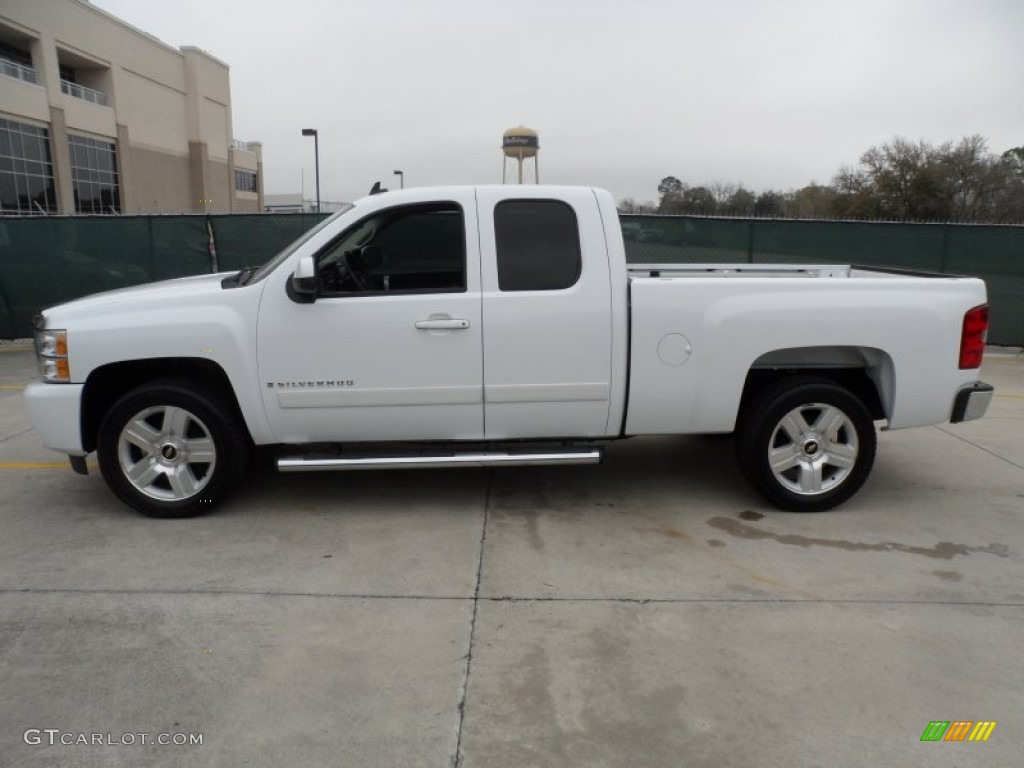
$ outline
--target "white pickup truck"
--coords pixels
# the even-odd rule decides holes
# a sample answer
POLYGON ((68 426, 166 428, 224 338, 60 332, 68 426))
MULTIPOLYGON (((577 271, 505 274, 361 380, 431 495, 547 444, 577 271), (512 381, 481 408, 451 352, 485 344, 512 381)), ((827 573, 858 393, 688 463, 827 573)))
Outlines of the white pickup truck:
POLYGON ((86 472, 85 456, 95 449, 103 476, 117 496, 143 513, 164 518, 208 511, 239 480, 253 446, 274 446, 281 471, 589 463, 601 459, 603 441, 637 435, 735 433, 739 468, 755 489, 784 510, 813 511, 831 508, 855 494, 872 468, 876 447, 875 420, 892 429, 980 418, 990 402, 993 387, 978 381, 988 321, 983 281, 837 266, 729 265, 629 265, 612 195, 594 188, 502 187, 416 189, 371 196, 326 220, 263 266, 231 274, 192 277, 99 294, 45 310, 36 319, 41 378, 26 389, 27 409, 45 445, 69 455, 75 471, 86 472))

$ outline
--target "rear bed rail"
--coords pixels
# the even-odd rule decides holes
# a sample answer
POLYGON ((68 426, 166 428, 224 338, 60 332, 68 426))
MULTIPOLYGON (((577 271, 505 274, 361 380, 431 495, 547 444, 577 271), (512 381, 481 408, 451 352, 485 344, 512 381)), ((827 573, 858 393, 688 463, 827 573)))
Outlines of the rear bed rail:
POLYGON ((627 267, 630 277, 797 277, 820 278, 846 278, 851 276, 851 265, 804 265, 782 264, 629 264, 627 267))

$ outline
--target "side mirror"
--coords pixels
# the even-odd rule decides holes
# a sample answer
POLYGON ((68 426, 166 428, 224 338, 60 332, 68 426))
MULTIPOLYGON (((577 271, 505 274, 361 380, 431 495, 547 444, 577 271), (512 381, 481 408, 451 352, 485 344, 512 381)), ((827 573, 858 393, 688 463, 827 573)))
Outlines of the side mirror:
POLYGON ((317 290, 316 264, 312 254, 301 257, 288 283, 288 294, 294 300, 301 303, 311 303, 315 301, 317 290))

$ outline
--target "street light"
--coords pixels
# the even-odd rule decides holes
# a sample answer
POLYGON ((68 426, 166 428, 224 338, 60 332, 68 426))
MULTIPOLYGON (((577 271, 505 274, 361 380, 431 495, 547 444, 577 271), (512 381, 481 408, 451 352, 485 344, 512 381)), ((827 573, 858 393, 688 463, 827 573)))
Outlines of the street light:
POLYGON ((400 188, 404 190, 404 172, 400 170, 396 170, 392 172, 400 177, 400 188))
POLYGON ((320 213, 321 209, 320 194, 319 169, 318 133, 316 129, 306 128, 301 130, 302 136, 313 136, 315 147, 315 169, 316 185, 317 213, 320 213))

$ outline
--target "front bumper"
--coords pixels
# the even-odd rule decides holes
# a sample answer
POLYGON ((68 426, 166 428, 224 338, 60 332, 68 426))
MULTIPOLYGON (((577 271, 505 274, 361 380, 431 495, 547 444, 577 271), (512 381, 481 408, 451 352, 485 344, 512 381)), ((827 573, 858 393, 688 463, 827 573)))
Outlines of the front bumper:
POLYGON ((978 419, 985 414, 993 396, 994 389, 991 385, 981 382, 975 383, 959 391, 955 397, 952 414, 950 419, 951 423, 958 423, 978 419))
POLYGON ((81 437, 81 401, 84 384, 58 384, 33 381, 24 389, 24 400, 30 420, 42 439, 43 445, 48 448, 74 456, 84 456, 81 437))

